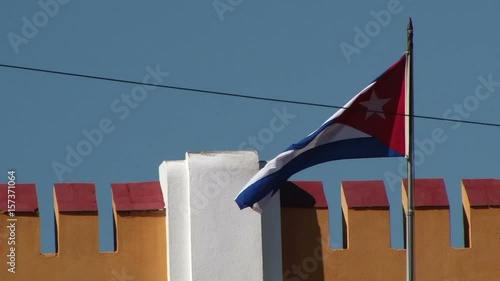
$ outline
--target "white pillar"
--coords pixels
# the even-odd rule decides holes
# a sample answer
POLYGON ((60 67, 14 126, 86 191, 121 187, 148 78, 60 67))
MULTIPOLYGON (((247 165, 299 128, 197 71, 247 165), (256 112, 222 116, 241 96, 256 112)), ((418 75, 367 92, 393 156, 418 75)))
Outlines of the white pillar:
POLYGON ((191 253, 193 281, 204 281, 208 280, 227 281, 243 280, 248 281, 263 281, 263 266, 261 216, 250 209, 240 210, 234 200, 236 196, 251 177, 257 173, 259 168, 257 152, 239 151, 237 152, 227 152, 187 153, 187 160, 191 211, 190 215, 191 229, 191 253))
POLYGON ((281 231, 280 202, 278 194, 271 200, 262 216, 250 209, 240 210, 234 200, 237 195, 248 181, 259 169, 258 154, 254 151, 229 151, 227 152, 214 152, 186 153, 186 160, 164 162, 160 167, 160 180, 167 207, 167 223, 168 251, 167 256, 169 281, 204 281, 208 280, 227 281, 243 280, 248 281, 282 281, 281 250, 281 231))

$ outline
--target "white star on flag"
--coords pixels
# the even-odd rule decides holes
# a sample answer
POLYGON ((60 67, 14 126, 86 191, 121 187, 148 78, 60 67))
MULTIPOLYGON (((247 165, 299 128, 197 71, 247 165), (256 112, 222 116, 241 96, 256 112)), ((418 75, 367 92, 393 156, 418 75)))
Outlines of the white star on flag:
POLYGON ((391 98, 385 99, 379 99, 376 95, 376 94, 375 90, 373 90, 369 100, 362 102, 360 102, 360 104, 367 108, 367 113, 365 119, 365 120, 368 119, 371 115, 376 114, 380 116, 384 119, 385 119, 385 115, 383 112, 383 107, 390 99, 391 98))

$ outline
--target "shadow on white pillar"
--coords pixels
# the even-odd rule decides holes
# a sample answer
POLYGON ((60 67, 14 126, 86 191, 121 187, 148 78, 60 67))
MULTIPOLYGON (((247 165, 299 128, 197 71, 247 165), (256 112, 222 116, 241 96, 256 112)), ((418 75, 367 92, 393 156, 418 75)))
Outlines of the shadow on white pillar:
POLYGON ((168 280, 182 280, 191 281, 191 263, 189 205, 188 175, 186 161, 182 160, 178 161, 165 161, 161 164, 159 169, 160 175, 160 182, 165 204, 167 216, 166 228, 167 246, 167 260, 168 280))

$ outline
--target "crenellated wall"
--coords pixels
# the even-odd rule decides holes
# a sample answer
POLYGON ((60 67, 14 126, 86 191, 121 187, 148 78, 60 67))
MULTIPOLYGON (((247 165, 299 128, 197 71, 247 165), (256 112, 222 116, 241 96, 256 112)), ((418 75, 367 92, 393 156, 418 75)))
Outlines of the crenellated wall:
POLYGON ((7 204, 7 185, 0 185, 0 208, 3 212, 0 216, 1 241, 0 254, 0 280, 25 281, 85 281, 166 280, 167 271, 165 253, 166 246, 164 205, 160 186, 158 182, 145 182, 147 183, 112 184, 113 200, 113 210, 115 214, 116 236, 116 252, 100 253, 98 240, 99 232, 98 212, 95 193, 95 185, 86 183, 58 184, 54 185, 57 254, 41 255, 40 250, 40 224, 35 184, 20 184, 16 185, 15 242, 15 273, 7 272, 10 247, 8 243, 8 213, 5 212, 7 204))
MULTIPOLYGON (((383 181, 343 181, 341 187, 342 212, 344 225, 344 249, 329 249, 328 207, 325 200, 321 182, 299 182, 289 183, 290 187, 281 191, 282 207, 283 270, 285 281, 311 280, 374 281, 405 280, 405 250, 390 248, 390 223, 389 206, 383 181), (291 197, 302 200, 290 201, 291 197)), ((445 185, 443 179, 417 179, 415 185, 415 218, 416 276, 417 280, 436 281, 457 281, 461 280, 496 281, 500 279, 500 180, 490 179, 462 180, 463 209, 465 214, 464 229, 466 248, 451 248, 451 240, 449 206, 445 185)), ((406 183, 403 183, 402 202, 403 209, 406 213, 406 183)))
MULTIPOLYGON (((187 160, 163 163, 159 173, 166 172, 161 182, 111 184, 115 222, 116 252, 99 253, 99 231, 98 210, 94 183, 55 184, 54 188, 57 254, 40 255, 40 224, 35 184, 17 184, 16 189, 15 239, 16 255, 16 274, 8 273, 9 235, 7 205, 7 186, 0 183, 0 280, 25 281, 129 281, 138 280, 159 281, 167 280, 167 266, 183 260, 195 265, 186 280, 178 281, 205 280, 193 255, 198 255, 197 259, 208 261, 222 258, 232 249, 225 249, 223 239, 219 239, 219 246, 207 252, 182 235, 196 229, 207 228, 206 237, 243 235, 240 241, 245 241, 248 230, 239 231, 232 223, 225 226, 217 220, 225 216, 208 212, 212 207, 222 211, 231 202, 235 191, 257 168, 246 168, 244 176, 225 160, 234 158, 230 153, 216 161, 211 157, 220 157, 202 153, 187 156, 187 160), (195 167, 210 164, 208 178, 223 173, 213 181, 234 189, 219 189, 232 194, 228 196, 208 195, 206 205, 196 205, 180 210, 182 201, 195 198, 194 188, 211 192, 215 185, 204 179, 204 173, 192 173, 195 167), (188 211, 188 217, 180 216, 169 228, 165 213, 178 214, 183 210, 188 211), (185 248, 167 245, 167 241, 186 241, 187 258, 177 259, 185 248), (166 210, 167 188, 171 194, 171 208, 166 210), (215 221, 219 227, 208 229, 215 221), (175 227, 184 228, 177 234, 175 227), (166 256, 170 250, 170 262, 166 256)), ((329 249, 329 234, 328 206, 322 182, 289 181, 280 192, 281 214, 262 221, 262 241, 264 249, 255 251, 267 256, 266 246, 281 244, 283 281, 315 280, 363 281, 397 281, 405 279, 405 249, 391 249, 389 204, 383 181, 345 181, 341 183, 341 204, 344 227, 344 249, 329 249), (281 222, 281 240, 266 230, 281 222)), ((451 248, 449 204, 444 181, 440 179, 416 179, 415 204, 417 280, 436 281, 457 281, 461 280, 500 281, 500 179, 466 179, 462 181, 462 197, 466 248, 451 248)), ((252 211, 231 210, 233 219, 239 219, 243 211, 256 228, 260 223, 252 211)), ((403 181, 401 208, 406 211, 406 186, 403 181)), ((227 264, 213 264, 222 278, 227 264)), ((276 262, 265 258, 261 272, 276 262)), ((234 265, 246 266, 247 262, 234 256, 234 265)), ((264 277, 264 281, 280 281, 273 277, 264 277)), ((255 160, 246 155, 249 162, 243 166, 255 160)), ((242 219, 242 225, 248 220, 242 219)))

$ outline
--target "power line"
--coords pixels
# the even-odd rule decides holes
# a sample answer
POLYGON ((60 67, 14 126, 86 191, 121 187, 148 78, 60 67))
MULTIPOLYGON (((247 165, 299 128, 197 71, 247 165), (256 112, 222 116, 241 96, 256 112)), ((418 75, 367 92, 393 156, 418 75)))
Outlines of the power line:
MULTIPOLYGON (((100 76, 82 74, 66 72, 44 69, 13 65, 4 64, 0 64, 0 67, 21 70, 46 73, 58 75, 82 78, 105 81, 129 84, 147 86, 152 86, 161 88, 185 91, 195 92, 199 93, 230 97, 275 102, 309 106, 326 108, 343 109, 348 109, 342 106, 330 105, 317 103, 298 101, 273 98, 260 97, 226 92, 201 89, 192 88, 175 86, 158 84, 146 83, 129 80, 112 78, 100 76)), ((462 120, 422 115, 413 115, 414 118, 451 122, 456 122, 468 124, 495 127, 500 127, 500 123, 490 123, 486 122, 462 120)), ((408 116, 406 114, 379 112, 392 115, 401 115, 408 116)), ((371 111, 376 113, 380 111, 371 111)), ((367 112, 371 110, 363 110, 367 112)))

